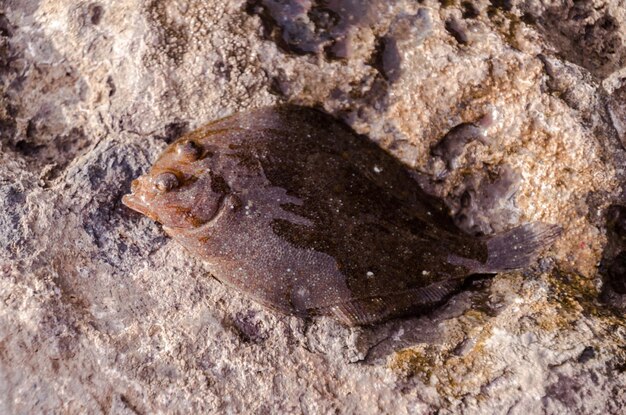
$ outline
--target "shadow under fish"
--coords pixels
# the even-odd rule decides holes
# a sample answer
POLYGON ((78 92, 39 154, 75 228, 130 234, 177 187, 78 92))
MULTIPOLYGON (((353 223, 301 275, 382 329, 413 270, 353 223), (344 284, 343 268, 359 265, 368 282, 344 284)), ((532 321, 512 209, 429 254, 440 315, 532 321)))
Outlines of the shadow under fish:
POLYGON ((560 233, 558 226, 534 222, 488 238, 478 238, 467 235, 455 226, 442 202, 424 192, 413 179, 408 168, 374 143, 328 115, 313 109, 294 106, 277 106, 241 113, 216 121, 186 135, 167 147, 148 173, 133 182, 132 193, 122 198, 125 205, 163 224, 164 230, 187 249, 208 263, 215 277, 241 291, 263 305, 286 314, 301 316, 329 315, 348 325, 370 324, 396 317, 418 314, 431 309, 459 290, 468 276, 524 268, 533 262, 541 250, 553 243, 560 233))

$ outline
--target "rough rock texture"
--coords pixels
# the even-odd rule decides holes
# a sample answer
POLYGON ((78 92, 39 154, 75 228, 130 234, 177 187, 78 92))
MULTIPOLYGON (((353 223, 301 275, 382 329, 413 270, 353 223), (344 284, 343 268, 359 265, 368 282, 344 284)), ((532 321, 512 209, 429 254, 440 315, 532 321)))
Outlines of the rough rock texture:
POLYGON ((626 151, 626 4, 623 0, 555 1, 524 0, 486 1, 228 0, 128 1, 0 0, 0 413, 461 413, 624 413, 626 409, 626 151), (416 169, 421 186, 445 199, 460 227, 477 234, 492 234, 533 219, 559 223, 564 235, 533 269, 475 281, 444 306, 427 315, 368 328, 347 329, 328 319, 305 321, 268 312, 211 278, 203 266, 170 241, 156 224, 120 205, 132 179, 146 170, 164 146, 184 132, 234 111, 286 101, 324 108, 416 169), (464 137, 436 147, 455 127, 473 123, 481 138, 464 137))

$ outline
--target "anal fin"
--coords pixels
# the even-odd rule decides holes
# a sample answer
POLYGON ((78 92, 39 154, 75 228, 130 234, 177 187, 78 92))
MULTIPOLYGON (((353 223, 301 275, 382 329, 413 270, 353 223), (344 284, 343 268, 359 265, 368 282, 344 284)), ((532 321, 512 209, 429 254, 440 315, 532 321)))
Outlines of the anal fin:
POLYGON ((426 312, 447 299, 453 294, 459 290, 463 283, 462 279, 456 279, 429 285, 429 286, 376 296, 351 299, 347 301, 331 305, 317 310, 318 314, 332 315, 341 322, 349 326, 366 325, 392 318, 418 314, 426 312))

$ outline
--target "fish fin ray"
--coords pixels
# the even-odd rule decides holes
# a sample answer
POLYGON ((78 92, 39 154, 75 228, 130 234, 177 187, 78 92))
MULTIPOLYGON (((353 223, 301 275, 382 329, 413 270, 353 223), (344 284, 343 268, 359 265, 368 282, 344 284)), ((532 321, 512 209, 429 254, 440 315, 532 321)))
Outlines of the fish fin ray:
POLYGON ((488 254, 488 258, 482 269, 477 270, 474 272, 498 272, 528 267, 538 256, 542 250, 552 245, 560 235, 562 229, 558 225, 548 224, 540 222, 533 222, 515 228, 509 231, 494 236, 487 240, 488 254))
POLYGON ((348 301, 334 304, 317 309, 316 314, 332 315, 341 322, 349 326, 366 325, 375 323, 388 318, 399 317, 424 312, 446 300, 452 294, 458 291, 462 284, 461 278, 432 284, 428 286, 386 294, 352 299, 348 301))

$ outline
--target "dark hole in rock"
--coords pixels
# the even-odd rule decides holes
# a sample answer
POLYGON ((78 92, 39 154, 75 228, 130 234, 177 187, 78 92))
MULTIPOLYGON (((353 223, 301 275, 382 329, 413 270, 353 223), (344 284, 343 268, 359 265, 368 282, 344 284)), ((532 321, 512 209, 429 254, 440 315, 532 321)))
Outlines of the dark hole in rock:
POLYGON ((308 17, 313 23, 315 27, 315 31, 318 35, 330 37, 332 29, 338 25, 341 20, 341 18, 337 13, 332 10, 322 7, 318 6, 312 8, 308 13, 308 17))
POLYGON ((523 22, 529 25, 535 25, 537 21, 537 19, 532 14, 528 13, 524 13, 521 17, 522 22, 523 22))
POLYGON ((124 406, 130 410, 132 412, 138 414, 142 414, 147 412, 145 411, 140 409, 140 407, 132 402, 131 401, 126 395, 122 394, 120 396, 120 400, 124 406))
POLYGON ((269 92, 275 95, 281 96, 285 96, 289 94, 290 86, 289 82, 286 75, 283 71, 279 71, 277 75, 271 77, 269 88, 269 92))
POLYGON ((494 7, 501 9, 505 11, 509 11, 512 9, 513 5, 511 0, 490 0, 491 5, 494 7))
POLYGON ((170 123, 165 126, 163 135, 157 135, 156 138, 162 140, 168 144, 173 142, 187 132, 189 123, 186 121, 175 121, 170 123))
POLYGON ((26 133, 26 137, 31 140, 35 138, 37 132, 37 128, 36 124, 33 119, 30 119, 27 124, 26 133))
POLYGON ((231 74, 233 69, 233 65, 227 63, 221 60, 215 63, 214 68, 214 73, 219 77, 225 79, 226 81, 230 81, 231 79, 231 74))
POLYGON ((4 13, 0 13, 0 36, 8 37, 12 37, 13 33, 12 32, 12 28, 10 22, 4 13))
POLYGON ((104 11, 102 6, 98 4, 93 4, 89 7, 90 11, 90 20, 93 25, 97 25, 101 22, 104 11))
POLYGON ((248 311, 247 313, 241 312, 237 312, 232 322, 241 340, 246 343, 260 344, 266 340, 269 336, 261 321, 257 318, 256 313, 252 311, 248 311))
POLYGON ((41 144, 35 144, 29 141, 21 140, 14 144, 14 149, 19 153, 25 156, 32 157, 36 157, 41 150, 44 146, 41 144))
POLYGON ((451 18, 445 22, 445 27, 447 31, 451 34, 458 43, 463 45, 468 44, 469 38, 464 27, 455 19, 451 18))
POLYGON ((472 199, 471 195, 469 191, 465 191, 462 195, 460 200, 461 206, 461 207, 466 208, 470 207, 471 205, 472 199))
POLYGON ((600 268, 601 272, 605 275, 605 281, 609 287, 619 294, 626 294, 626 206, 615 204, 606 209, 606 226, 607 244, 604 250, 602 262, 600 268))
POLYGON ((618 293, 622 294, 626 294, 626 251, 622 251, 611 261, 608 270, 608 274, 609 282, 612 288, 618 293))
POLYGON ((462 17, 466 19, 473 19, 479 16, 480 12, 476 6, 471 2, 467 1, 462 3, 463 13, 462 12, 462 17))
POLYGON ((106 82, 109 89, 109 97, 113 96, 116 92, 116 86, 111 76, 108 76, 106 82))
POLYGON ((607 211, 607 228, 611 236, 619 243, 625 244, 626 248, 626 206, 618 205, 611 205, 607 211))
POLYGON ((577 360, 578 362, 583 364, 595 358, 596 354, 594 348, 591 346, 586 346, 579 356, 577 360))

